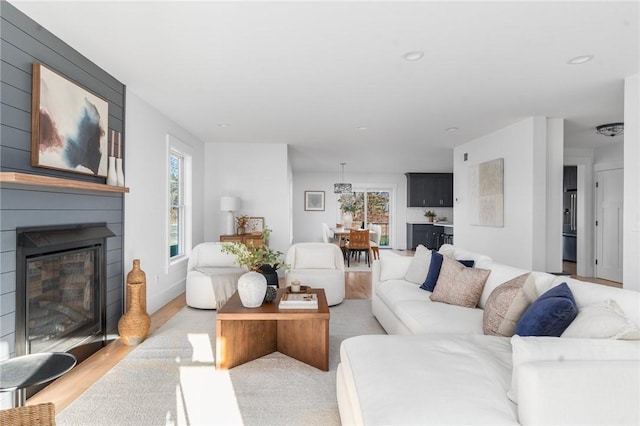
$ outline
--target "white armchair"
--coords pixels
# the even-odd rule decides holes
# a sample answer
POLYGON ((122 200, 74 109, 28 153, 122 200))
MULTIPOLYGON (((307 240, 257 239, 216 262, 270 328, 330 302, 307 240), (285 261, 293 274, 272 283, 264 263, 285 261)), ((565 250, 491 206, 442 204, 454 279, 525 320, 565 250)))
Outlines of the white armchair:
POLYGON ((303 285, 307 285, 313 288, 324 288, 329 306, 341 303, 345 296, 345 271, 343 254, 340 248, 336 244, 317 242, 296 243, 290 247, 286 255, 285 261, 292 267, 285 275, 286 286, 290 286, 292 280, 298 280, 303 285))
POLYGON ((243 274, 247 272, 246 268, 239 267, 235 255, 222 252, 222 242, 209 242, 199 244, 192 250, 187 267, 186 288, 186 305, 201 309, 219 309, 236 292, 238 279, 243 274))

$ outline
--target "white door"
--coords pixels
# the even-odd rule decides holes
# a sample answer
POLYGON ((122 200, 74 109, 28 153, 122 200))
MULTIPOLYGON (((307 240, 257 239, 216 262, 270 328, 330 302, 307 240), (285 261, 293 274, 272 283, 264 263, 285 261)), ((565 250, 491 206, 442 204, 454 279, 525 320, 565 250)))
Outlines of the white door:
POLYGON ((622 282, 623 273, 622 269, 623 247, 623 168, 597 172, 596 177, 597 186, 596 191, 596 263, 595 267, 596 277, 618 282, 622 282))

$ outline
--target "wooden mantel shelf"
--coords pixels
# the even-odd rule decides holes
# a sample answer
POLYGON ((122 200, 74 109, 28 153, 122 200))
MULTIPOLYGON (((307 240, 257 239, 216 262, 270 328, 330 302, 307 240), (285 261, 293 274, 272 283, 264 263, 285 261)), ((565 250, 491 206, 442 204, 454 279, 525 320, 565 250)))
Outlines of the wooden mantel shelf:
POLYGON ((10 183, 11 184, 35 186, 41 186, 63 188, 70 188, 83 190, 107 192, 128 193, 129 187, 119 187, 98 183, 74 180, 72 179, 61 178, 24 173, 10 172, 0 172, 0 184, 10 183))

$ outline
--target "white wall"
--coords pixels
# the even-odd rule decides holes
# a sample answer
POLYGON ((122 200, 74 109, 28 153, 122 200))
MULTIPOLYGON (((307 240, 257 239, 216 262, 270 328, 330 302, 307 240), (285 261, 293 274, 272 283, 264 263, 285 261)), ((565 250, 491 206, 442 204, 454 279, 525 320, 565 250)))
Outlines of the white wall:
POLYGON ((639 74, 625 78, 624 119, 625 124, 624 139, 624 197, 623 218, 624 230, 623 249, 624 253, 623 262, 623 282, 624 288, 640 291, 640 166, 640 122, 639 95, 640 91, 639 74))
POLYGON ((597 170, 603 170, 620 169, 624 167, 624 136, 619 136, 615 139, 611 139, 611 142, 605 146, 594 150, 593 159, 594 157, 594 168, 597 170), (623 140, 616 140, 621 139, 623 140))
MULTIPOLYGON (((293 242, 312 241, 322 241, 321 223, 327 223, 330 227, 334 227, 340 218, 337 201, 338 197, 333 191, 333 185, 341 176, 337 173, 310 173, 294 172, 293 177, 293 242), (325 191, 325 211, 304 211, 304 190, 319 191, 325 191)), ((406 249, 406 178, 404 174, 366 173, 347 173, 345 175, 345 180, 351 183, 355 187, 363 187, 379 189, 391 189, 393 193, 393 198, 391 202, 391 212, 393 236, 392 246, 396 249, 406 249)))
POLYGON ((131 268, 133 259, 140 259, 142 269, 146 272, 147 284, 147 311, 153 313, 185 290, 186 261, 180 263, 167 270, 168 247, 167 242, 168 227, 166 221, 168 206, 167 176, 168 170, 167 145, 167 135, 170 134, 182 142, 186 153, 192 156, 193 185, 192 200, 193 223, 191 237, 192 243, 196 244, 202 241, 203 229, 203 220, 204 144, 144 101, 131 91, 127 90, 125 158, 125 176, 126 186, 130 187, 130 193, 125 194, 125 240, 124 257, 126 274, 131 268))
POLYGON ((552 143, 559 143, 562 138, 559 123, 542 117, 531 117, 493 133, 454 148, 454 190, 455 244, 466 249, 486 254, 499 262, 527 269, 550 271, 558 271, 557 262, 548 265, 546 256, 547 244, 555 250, 561 246, 561 201, 547 201, 549 188, 557 187, 561 198, 562 180, 562 161, 552 157, 556 151, 547 147, 552 143), (498 158, 504 158, 504 227, 472 226, 468 214, 468 167, 498 158), (548 226, 559 229, 557 235, 547 236, 546 230, 548 226), (548 214, 548 208, 557 209, 558 215, 548 214), (463 159, 464 153, 468 153, 468 162, 463 159), (548 173, 547 165, 553 169, 548 173), (548 153, 552 158, 547 158, 548 153))
POLYGON ((288 151, 287 144, 272 144, 250 143, 237 144, 229 143, 207 143, 205 147, 205 161, 207 165, 204 177, 205 184, 204 203, 205 226, 204 237, 206 241, 219 241, 219 237, 225 233, 225 219, 226 213, 219 210, 219 200, 222 195, 233 195, 241 198, 242 206, 240 212, 235 212, 233 216, 245 215, 265 218, 265 226, 272 230, 269 246, 284 253, 288 250, 290 239, 290 181, 288 151))

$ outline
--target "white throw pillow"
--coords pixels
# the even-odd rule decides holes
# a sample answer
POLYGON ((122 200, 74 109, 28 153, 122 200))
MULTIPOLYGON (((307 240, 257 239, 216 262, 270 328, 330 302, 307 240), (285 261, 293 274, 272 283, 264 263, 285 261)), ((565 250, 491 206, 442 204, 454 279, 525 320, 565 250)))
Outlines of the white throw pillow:
POLYGON ((538 361, 608 361, 617 360, 640 361, 640 341, 629 341, 606 339, 567 339, 555 337, 525 337, 514 335, 511 339, 513 365, 511 387, 507 394, 510 400, 517 404, 517 384, 518 368, 523 364, 538 361))
POLYGON ((588 338, 605 339, 610 338, 615 339, 636 340, 640 339, 640 328, 628 319, 615 301, 610 298, 599 303, 586 306, 580 309, 577 316, 563 333, 560 337, 575 338, 588 338))
POLYGON ((422 245, 418 245, 414 255, 404 278, 405 280, 419 285, 423 284, 427 276, 431 260, 431 251, 422 245))
POLYGON ((295 269, 335 269, 335 257, 333 247, 296 247, 295 258, 295 269))

